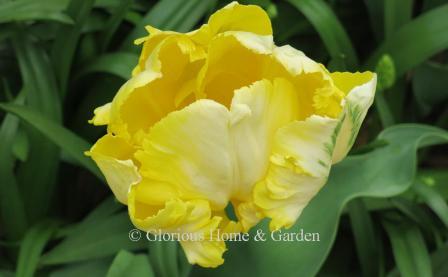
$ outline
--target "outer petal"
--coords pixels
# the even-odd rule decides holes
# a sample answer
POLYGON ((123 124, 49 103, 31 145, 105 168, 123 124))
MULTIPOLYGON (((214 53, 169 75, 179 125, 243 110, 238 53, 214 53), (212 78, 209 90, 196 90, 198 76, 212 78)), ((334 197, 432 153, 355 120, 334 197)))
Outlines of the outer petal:
POLYGON ((223 263, 222 255, 226 249, 224 241, 213 240, 209 235, 214 233, 218 227, 222 217, 212 216, 211 210, 208 201, 200 200, 183 201, 175 199, 166 202, 165 206, 152 206, 152 203, 145 203, 146 199, 141 197, 136 191, 139 185, 132 187, 129 197, 129 211, 130 217, 135 226, 146 231, 156 234, 160 232, 166 233, 183 234, 188 234, 187 240, 181 242, 189 262, 193 264, 198 264, 204 267, 215 267, 223 263))
POLYGON ((343 111, 340 116, 341 123, 340 130, 336 140, 336 144, 333 155, 333 163, 336 163, 342 160, 347 154, 353 145, 359 130, 369 108, 373 104, 376 85, 376 74, 370 72, 358 73, 350 73, 346 72, 342 73, 337 72, 331 74, 336 86, 347 95, 343 103, 343 111))
POLYGON ((130 187, 134 184, 140 182, 141 178, 136 166, 131 158, 135 150, 124 139, 108 134, 97 141, 87 154, 91 156, 98 166, 104 175, 109 186, 117 199, 123 204, 127 204, 128 192, 130 187))
POLYGON ((214 13, 210 18, 208 22, 213 34, 216 34, 228 31, 242 31, 249 32, 261 35, 272 35, 272 29, 269 17, 263 9, 255 5, 240 5, 235 1, 214 13))
POLYGON ((271 218, 270 229, 275 230, 285 226, 290 227, 300 215, 303 209, 326 182, 331 165, 332 147, 332 136, 336 129, 338 120, 317 116, 312 116, 304 121, 296 121, 285 126, 278 131, 275 137, 273 149, 270 158, 270 165, 265 179, 257 184, 254 189, 254 199, 255 203, 265 215, 271 218))
POLYGON ((206 46, 215 35, 229 31, 239 31, 261 35, 272 35, 272 26, 268 15, 263 9, 255 5, 241 5, 236 2, 233 2, 211 15, 207 24, 202 25, 201 28, 188 34, 194 40, 198 43, 206 46))
POLYGON ((96 108, 94 111, 94 117, 88 122, 96 126, 105 125, 109 124, 110 120, 110 117, 111 103, 108 103, 104 105, 96 108))

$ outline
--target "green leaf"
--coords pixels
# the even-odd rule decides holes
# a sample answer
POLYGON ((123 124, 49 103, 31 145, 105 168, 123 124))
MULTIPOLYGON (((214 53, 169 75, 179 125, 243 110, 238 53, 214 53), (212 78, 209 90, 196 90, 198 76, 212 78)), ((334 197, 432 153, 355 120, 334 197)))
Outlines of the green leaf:
POLYGON ((443 277, 448 276, 448 263, 446 262, 446 258, 448 255, 448 244, 445 244, 444 246, 436 250, 431 256, 432 266, 433 276, 436 277, 443 277))
POLYGON ((374 34, 377 41, 381 41, 383 39, 384 35, 384 2, 386 1, 370 0, 364 0, 369 16, 369 18, 370 24, 374 34))
POLYGON ((66 12, 74 19, 75 23, 71 26, 60 26, 59 30, 57 31, 55 40, 52 45, 51 58, 55 71, 57 74, 57 78, 62 98, 65 96, 66 88, 70 70, 75 52, 81 32, 83 26, 91 11, 94 1, 95 0, 85 0, 81 1, 77 0, 71 0, 66 12))
POLYGON ((393 254, 399 271, 402 276, 416 277, 425 276, 432 276, 431 262, 429 256, 429 254, 422 235, 419 229, 414 225, 403 220, 394 219, 393 221, 385 219, 383 220, 383 224, 387 232, 392 245, 393 254))
MULTIPOLYGON (((23 201, 14 172, 15 161, 10 146, 16 137, 19 124, 19 120, 15 115, 7 114, 3 120, 0 129, 0 183, 0 206, 2 227, 8 239, 16 240, 20 239, 24 234, 27 227, 27 218, 23 201)), ((16 99, 15 103, 22 103, 24 99, 23 90, 16 99)))
POLYGON ((64 237, 72 235, 75 233, 84 229, 88 229, 98 221, 117 213, 120 209, 124 208, 122 204, 118 202, 114 196, 110 196, 101 202, 101 204, 92 211, 89 214, 82 222, 62 228, 59 229, 56 235, 58 237, 64 237))
POLYGON ((122 78, 126 80, 130 78, 132 70, 136 66, 138 61, 138 57, 136 54, 127 52, 114 52, 109 54, 105 54, 101 56, 95 60, 89 63, 78 73, 78 78, 88 74, 101 72, 106 73, 112 74, 122 78))
POLYGON ((21 244, 16 274, 17 277, 30 277, 34 276, 41 254, 45 246, 58 226, 57 222, 53 221, 43 221, 30 228, 27 232, 21 244))
POLYGON ((19 129, 17 133, 16 139, 14 141, 12 146, 12 150, 16 158, 23 162, 27 160, 29 151, 29 144, 27 136, 24 130, 20 129, 19 129))
POLYGON ((136 51, 140 48, 134 46, 133 41, 138 38, 145 36, 147 33, 143 26, 150 25, 165 30, 169 30, 183 32, 189 31, 205 14, 210 6, 214 3, 214 0, 191 0, 187 1, 181 0, 161 0, 154 6, 134 28, 133 30, 122 43, 122 49, 127 50, 136 51))
POLYGON ((71 265, 67 265, 52 272, 49 276, 52 277, 68 277, 91 276, 106 276, 111 260, 108 258, 104 259, 100 259, 71 265))
POLYGON ((63 12, 67 5, 67 1, 61 0, 41 0, 37 1, 31 0, 18 0, 14 1, 9 1, 5 2, 0 5, 0 23, 4 23, 20 21, 35 20, 49 20, 56 21, 62 23, 69 24, 73 24, 73 20, 69 16, 63 12))
POLYGON ((26 107, 17 105, 0 103, 0 108, 16 115, 43 134, 47 139, 63 149, 81 164, 81 165, 99 178, 103 179, 102 175, 92 160, 85 156, 83 153, 89 149, 91 145, 69 130, 46 118, 40 114, 26 107))
POLYGON ((426 185, 417 181, 412 188, 428 205, 438 216, 448 229, 448 206, 444 198, 435 190, 429 186, 426 185))
POLYGON ((382 271, 380 267, 381 263, 379 259, 379 254, 378 243, 371 217, 362 199, 354 199, 348 203, 347 207, 349 211, 350 220, 351 226, 355 240, 358 257, 364 277, 372 276, 379 276, 382 271))
POLYGON ((106 259, 101 259, 70 265, 65 266, 54 271, 50 273, 49 277, 68 277, 91 276, 106 276, 107 271, 111 262, 112 262, 110 258, 104 258, 106 259))
POLYGON ((418 65, 433 55, 447 48, 448 46, 448 20, 446 20, 446 14, 448 14, 448 3, 435 9, 429 11, 421 15, 403 26, 395 32, 393 36, 383 42, 374 53, 367 63, 368 67, 373 68, 382 55, 389 54, 395 62, 397 77, 401 77, 404 73, 418 65))
POLYGON ((427 115, 432 109, 432 108, 444 103, 448 100, 448 79, 445 77, 448 76, 448 66, 430 62, 426 62, 415 69, 412 81, 413 90, 415 97, 420 109, 422 110, 423 115, 427 115))
POLYGON ((132 0, 123 0, 113 9, 112 14, 106 23, 105 23, 103 32, 102 33, 100 39, 100 47, 101 51, 105 51, 109 45, 110 41, 124 18, 130 7, 132 3, 132 0))
POLYGON ((448 200, 448 186, 445 185, 448 183, 448 173, 446 170, 442 169, 420 169, 418 173, 418 180, 427 185, 430 186, 438 191, 444 198, 444 199, 448 200))
MULTIPOLYGON (((61 122, 61 105, 54 73, 47 56, 41 44, 36 43, 30 34, 22 28, 17 28, 13 38, 13 44, 18 60, 22 78, 23 88, 25 90, 27 107, 32 109, 57 122, 61 122)), ((28 159, 19 165, 17 172, 17 178, 21 189, 27 192, 23 196, 28 218, 31 224, 44 217, 50 205, 55 186, 59 160, 59 150, 47 139, 33 129, 28 128, 26 129, 31 146, 28 159)))
MULTIPOLYGON (((390 197, 400 194, 409 189, 414 180, 416 169, 416 152, 418 148, 448 142, 448 131, 429 126, 413 124, 404 124, 388 128, 379 135, 378 139, 388 141, 387 145, 365 154, 349 157, 340 163, 334 166, 328 182, 304 210, 297 222, 288 232, 299 232, 301 228, 306 232, 319 232, 319 242, 277 242, 270 240, 261 243, 252 241, 246 243, 240 242, 233 244, 229 243, 230 248, 225 258, 226 262, 220 267, 209 272, 215 276, 230 276, 234 268, 240 268, 240 275, 273 276, 315 276, 328 254, 336 235, 339 219, 345 205, 351 200, 358 197, 390 197)), ((267 222, 263 222, 254 229, 261 228, 267 232, 267 222)))
POLYGON ((403 197, 398 196, 390 199, 390 201, 394 207, 398 209, 405 216, 413 221, 423 230, 425 237, 432 238, 436 241, 440 239, 440 235, 434 227, 435 225, 429 212, 418 205, 419 203, 414 202, 407 199, 403 197))
POLYGON ((147 256, 142 254, 138 255, 135 255, 127 251, 121 250, 116 256, 106 276, 107 277, 136 276, 134 277, 142 276, 149 277, 154 276, 152 269, 147 256))
POLYGON ((387 40, 394 35, 395 31, 402 27, 405 23, 409 22, 412 16, 413 4, 414 0, 393 0, 391 1, 384 1, 384 21, 385 35, 387 40))
POLYGON ((175 277, 179 276, 178 259, 178 243, 174 241, 173 242, 163 241, 154 241, 150 242, 149 249, 149 257, 151 262, 154 266, 154 269, 157 275, 161 277, 175 277))
POLYGON ((358 59, 355 51, 350 39, 341 23, 326 2, 319 0, 287 0, 293 5, 300 10, 316 29, 331 56, 335 60, 342 60, 348 69, 355 69, 358 63, 358 59))
POLYGON ((129 231, 134 228, 130 223, 127 212, 123 212, 111 216, 99 219, 89 225, 89 227, 80 228, 71 234, 59 244, 41 258, 41 265, 52 265, 77 262, 98 258, 106 257, 115 253, 123 249, 129 250, 142 249, 146 246, 145 239, 145 234, 143 233, 140 241, 134 242, 129 239, 129 231))

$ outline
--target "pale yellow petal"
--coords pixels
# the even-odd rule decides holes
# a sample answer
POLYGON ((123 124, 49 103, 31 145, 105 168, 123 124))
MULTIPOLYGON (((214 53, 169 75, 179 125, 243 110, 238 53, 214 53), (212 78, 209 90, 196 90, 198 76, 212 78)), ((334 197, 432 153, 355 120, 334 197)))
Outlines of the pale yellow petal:
POLYGON ((198 264, 203 267, 211 268, 215 268, 224 263, 223 254, 227 249, 224 241, 212 240, 205 240, 203 241, 181 241, 181 245, 185 252, 187 259, 190 264, 198 264))
POLYGON ((264 80, 258 81, 247 87, 244 87, 235 91, 235 95, 232 100, 231 108, 232 114, 244 105, 251 114, 245 116, 240 120, 233 122, 231 129, 231 134, 237 167, 235 174, 238 181, 232 193, 233 198, 242 201, 249 201, 251 197, 251 192, 253 185, 263 177, 266 171, 272 142, 277 129, 297 118, 298 112, 298 96, 294 89, 293 85, 285 79, 278 78, 272 81, 264 80))
POLYGON ((129 195, 129 211, 130 217, 134 225, 138 228, 157 235, 159 232, 179 235, 186 234, 183 240, 181 238, 181 244, 186 254, 188 261, 193 264, 198 264, 204 267, 215 267, 223 263, 222 255, 226 249, 224 241, 213 240, 209 235, 214 233, 218 227, 222 217, 213 216, 208 201, 200 200, 183 201, 178 199, 172 199, 168 201, 162 206, 157 206, 152 203, 146 203, 147 199, 141 196, 137 191, 139 185, 133 186, 129 195))
POLYGON ((278 131, 275 137, 273 149, 270 158, 270 165, 265 179, 256 184, 254 191, 254 201, 266 216, 272 218, 269 229, 274 230, 284 227, 290 227, 297 219, 304 208, 326 182, 331 165, 331 158, 333 149, 332 138, 337 126, 337 120, 318 116, 312 116, 304 121, 295 121, 285 126, 278 131))
POLYGON ((234 181, 233 173, 234 171, 232 159, 231 142, 229 138, 230 112, 223 106, 210 100, 200 100, 179 111, 172 112, 153 127, 144 142, 143 150, 137 152, 136 156, 142 165, 140 171, 146 178, 174 185, 184 199, 200 198, 209 199, 214 209, 223 209, 227 204, 234 181))
POLYGON ((370 72, 358 73, 350 73, 346 72, 342 73, 337 72, 331 74, 336 86, 347 95, 343 101, 343 111, 340 116, 340 131, 337 137, 335 149, 333 155, 333 164, 342 160, 347 154, 353 145, 359 130, 369 108, 373 104, 376 87, 376 74, 370 72))
POLYGON ((137 183, 142 179, 132 158, 134 151, 133 147, 127 143, 124 139, 108 134, 97 141, 87 153, 96 163, 104 175, 109 186, 117 199, 123 204, 127 204, 128 192, 131 186, 137 183))

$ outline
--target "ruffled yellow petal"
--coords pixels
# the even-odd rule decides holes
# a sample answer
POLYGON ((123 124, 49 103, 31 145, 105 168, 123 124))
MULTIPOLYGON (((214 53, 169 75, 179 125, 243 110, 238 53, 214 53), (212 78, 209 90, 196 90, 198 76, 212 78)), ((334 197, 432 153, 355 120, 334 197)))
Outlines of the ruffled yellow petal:
POLYGON ((198 30, 193 31, 187 34, 196 42, 202 45, 208 45, 210 42, 216 35, 230 31, 239 31, 263 36, 272 35, 272 27, 268 14, 261 8, 254 5, 241 5, 236 2, 232 2, 223 8, 217 11, 212 15, 210 17, 207 24, 202 25, 198 30))
POLYGON ((198 264, 203 267, 214 268, 224 263, 223 254, 227 249, 225 245, 225 241, 221 240, 206 240, 204 241, 181 241, 180 243, 184 250, 187 258, 190 264, 198 264))
POLYGON ((207 60, 198 77, 198 83, 197 98, 207 98, 212 99, 228 107, 229 106, 235 90, 253 83, 264 78, 264 73, 269 62, 269 56, 272 52, 274 46, 273 41, 271 36, 261 36, 249 33, 239 32, 226 32, 215 37, 211 42, 208 51, 207 60), (241 65, 241 61, 245 61, 244 66, 241 65))
POLYGON ((273 81, 264 80, 258 81, 247 87, 244 87, 235 91, 235 95, 232 100, 231 111, 234 112, 244 107, 251 113, 238 121, 233 123, 231 129, 231 136, 233 143, 233 150, 235 153, 235 160, 238 179, 237 185, 233 190, 232 196, 239 201, 248 201, 251 197, 251 192, 253 184, 260 180, 264 175, 268 165, 268 159, 274 136, 277 129, 290 122, 296 118, 298 114, 298 97, 292 84, 285 79, 278 78, 273 81))
POLYGON ((141 178, 136 165, 135 164, 132 159, 133 154, 135 150, 124 139, 108 134, 97 141, 86 154, 92 157, 104 175, 109 186, 117 199, 123 204, 127 204, 128 192, 130 187, 136 183, 140 182, 141 178))
POLYGON ((211 15, 209 19, 208 24, 213 34, 216 34, 228 31, 241 31, 253 33, 261 35, 272 35, 272 29, 269 17, 263 9, 255 5, 241 5, 236 2, 233 2, 211 15))
POLYGON ((326 115, 326 109, 320 110, 319 103, 327 103, 326 96, 321 93, 329 90, 333 92, 333 87, 330 74, 323 65, 316 62, 307 57, 303 52, 286 45, 287 46, 276 47, 272 54, 272 62, 268 65, 268 70, 265 74, 268 78, 272 78, 280 76, 289 80, 293 83, 299 97, 299 119, 304 120, 313 114, 326 115))
POLYGON ((335 84, 346 96, 342 103, 343 107, 343 111, 340 116, 340 131, 337 137, 335 149, 333 155, 333 164, 342 160, 347 154, 353 145, 359 130, 369 108, 372 104, 374 100, 374 96, 376 88, 376 74, 371 72, 355 73, 350 73, 346 72, 342 73, 337 72, 331 74, 335 84))
POLYGON ((272 218, 270 225, 270 230, 276 230, 282 227, 290 227, 300 215, 303 209, 325 183, 329 173, 333 148, 332 139, 338 120, 314 115, 303 121, 295 121, 279 129, 276 134, 270 160, 269 168, 265 179, 255 185, 254 192, 254 202, 261 209, 265 216, 272 218))
POLYGON ((308 58, 304 53, 289 46, 274 46, 271 24, 268 15, 260 7, 240 5, 234 1, 211 16, 208 23, 189 33, 166 32, 147 25, 149 35, 136 41, 143 44, 142 52, 131 79, 123 85, 112 102, 96 109, 91 123, 95 125, 108 125, 109 134, 99 140, 89 152, 104 174, 113 192, 120 201, 128 204, 131 221, 139 228, 154 233, 198 234, 204 238, 200 241, 182 240, 181 244, 189 261, 205 267, 215 267, 223 263, 222 255, 226 249, 224 241, 217 239, 217 232, 229 234, 248 230, 266 216, 271 218, 270 230, 292 226, 304 208, 326 182, 332 164, 345 157, 373 100, 376 78, 373 73, 329 73, 324 66, 308 58), (239 221, 231 221, 225 213, 225 207, 231 202, 239 221))
POLYGON ((162 206, 156 206, 151 202, 145 202, 148 200, 140 195, 137 191, 140 184, 132 187, 129 196, 129 211, 130 217, 134 225, 141 229, 154 234, 162 233, 183 234, 189 235, 181 240, 181 244, 186 254, 188 261, 193 264, 198 264, 204 267, 215 267, 223 263, 222 255, 226 249, 224 241, 215 240, 209 235, 214 233, 218 227, 222 218, 217 216, 213 216, 208 201, 202 200, 196 200, 184 201, 177 199, 172 199, 168 201, 162 206))
POLYGON ((88 122, 96 126, 105 125, 109 124, 110 120, 110 117, 111 103, 108 103, 104 105, 96 108, 94 111, 94 117, 90 120, 88 122))
POLYGON ((136 157, 141 165, 140 171, 146 178, 169 184, 175 188, 183 199, 205 198, 210 200, 212 205, 216 209, 223 209, 231 199, 243 202, 251 201, 251 192, 253 184, 263 178, 267 168, 270 149, 276 130, 296 118, 298 113, 297 96, 292 85, 287 80, 278 78, 272 82, 265 80, 260 81, 236 91, 230 111, 218 103, 208 100, 201 100, 194 103, 180 111, 171 113, 152 128, 144 143, 143 150, 137 152, 136 157))
POLYGON ((193 199, 198 198, 209 199, 214 209, 223 209, 227 204, 232 187, 234 183, 231 144, 229 137, 230 114, 226 107, 209 100, 200 100, 181 110, 173 112, 159 122, 152 128, 143 145, 143 150, 137 152, 136 157, 141 164, 140 173, 149 179, 170 184, 175 187, 183 199, 193 199))
POLYGON ((182 107, 194 101, 195 78, 204 62, 200 59, 202 53, 187 37, 179 37, 171 36, 160 42, 145 62, 145 66, 144 70, 132 77, 119 91, 112 102, 111 114, 111 118, 109 126, 109 131, 131 140, 135 143, 140 143, 151 126, 172 111, 182 107))

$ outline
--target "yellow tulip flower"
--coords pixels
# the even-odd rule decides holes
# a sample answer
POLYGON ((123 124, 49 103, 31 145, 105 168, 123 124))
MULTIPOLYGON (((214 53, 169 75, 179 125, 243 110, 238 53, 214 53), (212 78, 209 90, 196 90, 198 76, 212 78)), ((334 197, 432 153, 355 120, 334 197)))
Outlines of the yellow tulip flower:
POLYGON ((290 46, 276 46, 273 41, 271 24, 268 16, 260 7, 233 2, 211 16, 208 23, 189 33, 169 32, 147 27, 149 35, 135 42, 143 45, 141 56, 131 78, 120 89, 112 101, 94 111, 95 116, 90 122, 96 125, 107 125, 107 134, 96 142, 88 153, 100 168, 117 199, 128 206, 130 218, 136 227, 149 232, 184 233, 202 234, 205 240, 180 241, 190 263, 208 267, 215 267, 223 263, 222 255, 226 249, 225 242, 213 237, 218 232, 246 232, 263 218, 270 218, 270 230, 292 226, 306 206, 326 182, 331 166, 344 158, 353 144, 362 122, 374 98, 376 75, 371 72, 356 73, 340 72, 330 73, 326 68, 290 46), (224 211, 231 202, 238 220, 231 221, 224 211))

